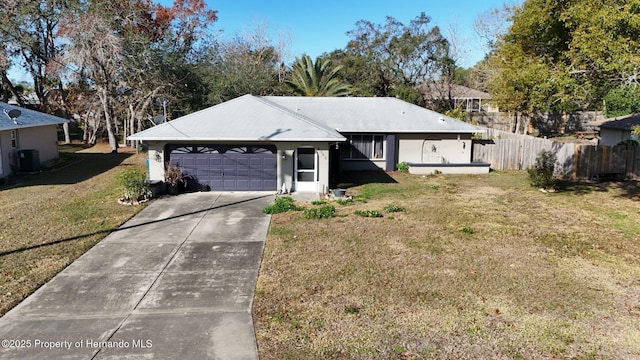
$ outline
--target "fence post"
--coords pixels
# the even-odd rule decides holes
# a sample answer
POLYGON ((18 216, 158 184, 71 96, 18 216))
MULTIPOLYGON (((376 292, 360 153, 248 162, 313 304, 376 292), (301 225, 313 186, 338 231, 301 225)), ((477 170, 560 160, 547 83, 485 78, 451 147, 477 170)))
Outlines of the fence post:
POLYGON ((572 180, 576 180, 577 176, 578 165, 579 159, 579 150, 580 146, 576 145, 574 148, 573 163, 572 180))

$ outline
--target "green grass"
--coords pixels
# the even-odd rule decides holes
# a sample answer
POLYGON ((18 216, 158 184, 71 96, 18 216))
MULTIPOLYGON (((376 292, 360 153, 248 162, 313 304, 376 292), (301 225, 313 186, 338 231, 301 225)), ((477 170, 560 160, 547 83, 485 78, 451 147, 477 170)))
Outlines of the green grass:
POLYGON ((61 155, 62 160, 53 168, 36 175, 12 178, 10 182, 13 187, 0 190, 0 212, 5 215, 0 218, 0 302, 0 315, 6 312, 102 239, 110 232, 143 208, 143 206, 122 206, 116 201, 124 195, 116 177, 123 169, 136 168, 146 171, 144 164, 145 154, 135 155, 131 153, 109 154, 107 149, 99 147, 88 149, 77 146, 64 146, 61 155))
POLYGON ((394 173, 394 182, 349 186, 349 194, 367 201, 336 209, 335 217, 324 221, 309 221, 294 213, 273 215, 254 302, 254 318, 261 359, 305 359, 328 358, 374 359, 426 358, 437 359, 520 358, 524 359, 553 358, 608 359, 640 357, 640 291, 639 192, 628 190, 634 186, 610 184, 606 189, 579 190, 545 194, 531 188, 525 171, 470 175, 414 176, 394 173), (390 204, 405 209, 375 220, 355 215, 354 210, 383 209, 390 204), (275 314, 291 321, 285 325, 268 320, 275 314))

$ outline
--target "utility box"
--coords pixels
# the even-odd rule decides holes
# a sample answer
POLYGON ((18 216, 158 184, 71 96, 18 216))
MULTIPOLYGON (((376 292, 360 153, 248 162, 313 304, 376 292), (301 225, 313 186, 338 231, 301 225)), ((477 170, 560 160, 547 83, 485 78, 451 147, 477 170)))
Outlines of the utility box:
POLYGON ((22 172, 34 172, 40 170, 40 166, 39 151, 34 149, 27 150, 18 150, 19 166, 19 170, 22 172))

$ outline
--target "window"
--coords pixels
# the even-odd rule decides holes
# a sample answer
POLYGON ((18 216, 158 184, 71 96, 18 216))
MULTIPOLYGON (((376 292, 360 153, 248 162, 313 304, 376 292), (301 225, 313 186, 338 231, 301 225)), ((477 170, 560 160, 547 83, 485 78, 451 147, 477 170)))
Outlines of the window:
POLYGON ((11 147, 13 148, 17 148, 19 147, 18 140, 18 131, 16 130, 11 130, 11 147))
POLYGON ((341 159, 384 159, 384 135, 347 135, 348 144, 341 146, 341 159))

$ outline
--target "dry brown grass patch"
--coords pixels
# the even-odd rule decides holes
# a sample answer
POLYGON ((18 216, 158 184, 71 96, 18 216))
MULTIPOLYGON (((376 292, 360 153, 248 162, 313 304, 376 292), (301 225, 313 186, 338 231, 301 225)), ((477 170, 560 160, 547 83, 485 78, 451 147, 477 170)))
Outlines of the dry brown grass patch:
POLYGON ((640 261, 640 245, 637 241, 640 231, 626 217, 638 213, 638 203, 615 190, 545 194, 529 187, 524 173, 496 173, 486 176, 455 176, 417 177, 400 174, 395 176, 398 183, 362 185, 348 189, 357 199, 352 205, 338 206, 335 219, 305 220, 297 212, 273 215, 254 305, 255 322, 261 358, 270 359, 360 358, 366 359, 413 358, 550 358, 554 357, 611 358, 640 356, 640 345, 632 336, 640 336, 637 326, 638 314, 634 307, 622 305, 640 301, 629 292, 636 288, 640 261), (355 209, 383 211, 384 218, 365 218, 353 214, 355 209), (383 207, 390 204, 403 207, 403 213, 384 213, 383 207))

